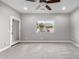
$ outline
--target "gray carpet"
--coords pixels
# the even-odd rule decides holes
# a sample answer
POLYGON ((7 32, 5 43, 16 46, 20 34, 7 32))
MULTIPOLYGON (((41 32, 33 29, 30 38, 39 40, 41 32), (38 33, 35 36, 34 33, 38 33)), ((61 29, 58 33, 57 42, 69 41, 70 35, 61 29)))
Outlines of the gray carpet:
POLYGON ((79 48, 73 45, 74 44, 66 43, 22 43, 18 44, 1 53, 0 54, 0 59, 79 59, 79 48))

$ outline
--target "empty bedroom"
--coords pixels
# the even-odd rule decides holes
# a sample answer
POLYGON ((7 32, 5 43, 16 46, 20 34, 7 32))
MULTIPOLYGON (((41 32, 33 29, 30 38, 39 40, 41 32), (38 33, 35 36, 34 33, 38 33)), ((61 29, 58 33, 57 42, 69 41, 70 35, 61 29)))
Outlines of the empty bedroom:
POLYGON ((0 59, 79 59, 79 0, 0 0, 0 59))

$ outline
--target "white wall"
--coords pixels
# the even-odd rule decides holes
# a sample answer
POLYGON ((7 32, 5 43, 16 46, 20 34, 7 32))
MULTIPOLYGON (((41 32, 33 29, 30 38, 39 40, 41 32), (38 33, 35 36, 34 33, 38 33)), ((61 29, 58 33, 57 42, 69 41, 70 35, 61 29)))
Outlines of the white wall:
POLYGON ((49 42, 47 41, 52 42, 57 41, 55 42, 64 41, 70 41, 70 36, 71 38, 70 33, 69 19, 70 21, 69 16, 68 14, 40 14, 36 13, 38 14, 28 14, 22 15, 21 19, 22 17, 22 41, 30 42, 28 41, 32 42, 36 42, 34 41, 41 42, 49 42), (46 21, 51 20, 49 21, 54 20, 55 22, 55 32, 53 33, 37 33, 36 30, 36 22, 39 20, 48 20, 46 21))
POLYGON ((79 7, 78 9, 74 11, 71 15, 71 21, 72 33, 72 41, 77 44, 79 44, 79 7))
POLYGON ((0 3, 0 49, 1 49, 9 45, 10 44, 9 33, 9 24, 10 16, 14 16, 19 17, 19 14, 13 10, 12 9, 1 2, 0 3))

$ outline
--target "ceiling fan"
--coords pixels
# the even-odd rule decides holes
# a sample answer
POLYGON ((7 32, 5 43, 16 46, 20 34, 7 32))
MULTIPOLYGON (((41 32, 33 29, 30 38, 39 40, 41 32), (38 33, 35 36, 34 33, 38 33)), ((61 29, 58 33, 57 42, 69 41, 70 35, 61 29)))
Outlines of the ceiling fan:
MULTIPOLYGON (((38 0, 40 4, 38 7, 39 8, 43 6, 47 8, 45 9, 52 10, 52 9, 48 4, 60 2, 60 0, 38 0)), ((35 0, 27 0, 25 1, 36 2, 36 0, 35 0)))

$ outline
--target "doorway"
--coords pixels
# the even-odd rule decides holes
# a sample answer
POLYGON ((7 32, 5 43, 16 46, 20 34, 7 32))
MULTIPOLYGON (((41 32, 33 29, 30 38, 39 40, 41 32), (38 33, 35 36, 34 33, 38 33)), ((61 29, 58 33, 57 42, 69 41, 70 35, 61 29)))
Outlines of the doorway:
POLYGON ((10 45, 13 45, 19 42, 20 38, 21 38, 20 33, 21 25, 20 27, 21 21, 19 18, 12 16, 10 16, 10 45))

